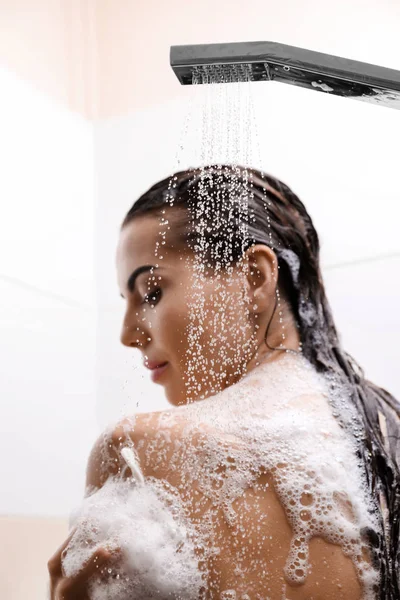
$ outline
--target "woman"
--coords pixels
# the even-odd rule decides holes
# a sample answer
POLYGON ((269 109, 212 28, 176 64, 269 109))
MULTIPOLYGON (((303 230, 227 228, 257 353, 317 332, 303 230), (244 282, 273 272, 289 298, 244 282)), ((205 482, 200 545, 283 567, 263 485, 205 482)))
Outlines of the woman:
POLYGON ((315 599, 398 598, 400 473, 398 440, 400 405, 389 393, 366 380, 358 364, 341 348, 325 293, 319 265, 319 240, 311 220, 299 198, 283 183, 254 169, 222 165, 182 171, 154 185, 132 207, 123 221, 117 253, 118 285, 127 305, 121 340, 125 346, 141 349, 146 366, 153 370, 153 380, 162 385, 173 409, 126 419, 104 433, 95 444, 88 462, 86 504, 78 525, 49 562, 52 598, 260 598, 315 599), (126 483, 135 486, 128 502, 120 493, 126 483), (117 521, 126 534, 113 537, 117 521), (158 521, 158 534, 145 534, 158 521), (100 595, 100 582, 111 595, 100 595), (86 543, 87 555, 78 553, 86 543))

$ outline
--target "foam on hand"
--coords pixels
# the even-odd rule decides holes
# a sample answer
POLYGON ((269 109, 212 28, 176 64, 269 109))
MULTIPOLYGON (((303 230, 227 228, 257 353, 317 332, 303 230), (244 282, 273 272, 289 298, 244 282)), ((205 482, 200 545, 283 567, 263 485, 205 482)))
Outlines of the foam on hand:
MULTIPOLYGON (((155 479, 139 485, 134 479, 109 478, 103 487, 84 500, 79 512, 75 516, 76 531, 68 547, 62 562, 65 575, 69 577, 76 575, 90 556, 100 547, 106 547, 112 551, 117 551, 116 558, 106 569, 105 575, 96 574, 89 582, 88 591, 90 600, 125 600, 155 598, 174 598, 197 599, 203 582, 193 550, 193 544, 189 536, 190 526, 186 519, 178 496, 155 479)), ((133 453, 128 449, 126 455, 132 464, 133 453)))

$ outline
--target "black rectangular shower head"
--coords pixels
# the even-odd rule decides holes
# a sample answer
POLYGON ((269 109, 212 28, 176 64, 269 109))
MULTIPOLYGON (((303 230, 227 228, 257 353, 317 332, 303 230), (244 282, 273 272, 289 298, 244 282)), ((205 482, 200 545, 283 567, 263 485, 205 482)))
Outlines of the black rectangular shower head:
POLYGON ((336 95, 374 103, 393 108, 400 109, 400 71, 287 45, 271 42, 241 42, 232 43, 170 46, 170 63, 181 84, 188 85, 194 83, 209 83, 209 78, 203 75, 208 72, 215 73, 216 77, 212 76, 212 83, 228 83, 234 81, 243 81, 248 77, 251 81, 276 81, 336 95), (240 72, 240 67, 246 67, 244 80, 240 72), (213 65, 216 69, 208 70, 213 65))

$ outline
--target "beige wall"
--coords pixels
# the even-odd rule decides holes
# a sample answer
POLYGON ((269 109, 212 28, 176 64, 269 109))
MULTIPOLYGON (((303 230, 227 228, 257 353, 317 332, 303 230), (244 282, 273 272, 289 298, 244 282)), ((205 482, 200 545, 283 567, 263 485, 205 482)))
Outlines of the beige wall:
POLYGON ((0 521, 0 572, 0 599, 5 600, 46 600, 49 580, 47 570, 47 561, 67 537, 68 529, 68 524, 66 520, 54 518, 23 517, 1 516, 0 521))
MULTIPOLYGON (((91 119, 95 114, 95 47, 93 9, 95 0, 0 0, 0 67, 15 74, 34 89, 53 99, 56 104, 65 107, 66 120, 71 139, 86 140, 86 134, 80 135, 79 120, 75 121, 68 112, 72 111, 91 119)), ((46 600, 48 584, 47 562, 68 535, 68 523, 66 519, 45 516, 41 517, 3 514, 0 518, 0 600, 46 600)), ((24 135, 30 136, 17 158, 25 170, 24 177, 31 178, 33 196, 39 206, 46 194, 45 183, 32 177, 31 169, 25 162, 28 158, 29 151, 34 151, 33 128, 26 127, 22 117, 16 125, 14 136, 18 138, 19 130, 17 126, 24 127, 24 135)), ((45 127, 55 127, 57 132, 69 138, 60 114, 47 114, 48 121, 43 123, 43 139, 50 139, 45 127)), ((74 161, 57 147, 53 153, 60 161, 65 158, 66 172, 76 174, 74 161)), ((63 171, 54 157, 54 165, 38 143, 35 150, 59 173, 63 171)), ((8 130, 5 139, 3 127, 3 141, 13 149, 15 144, 8 130)), ((37 94, 26 94, 25 101, 30 102, 37 108, 36 102, 37 94)), ((21 212, 25 197, 15 198, 21 212)), ((15 98, 18 109, 23 106, 23 98, 19 96, 15 98)), ((19 367, 24 363, 23 350, 19 349, 19 367)), ((28 120, 35 112, 28 106, 25 115, 28 120)), ((78 154, 83 164, 84 154, 81 146, 78 154)), ((47 338, 44 334, 42 344, 38 343, 36 349, 44 346, 47 338)), ((10 155, 14 151, 9 148, 4 156, 11 160, 10 155)), ((81 215, 84 202, 88 203, 90 198, 82 198, 81 215)), ((4 110, 6 94, 2 93, 2 105, 4 110)), ((42 107, 44 112, 49 105, 45 100, 42 107)), ((12 203, 14 199, 10 194, 7 201, 12 203)), ((10 233, 9 250, 13 248, 10 233)), ((64 138, 64 146, 72 141, 64 138)), ((69 216, 73 210, 73 202, 69 209, 69 216)), ((36 242, 32 256, 38 250, 36 242)), ((10 208, 7 218, 13 214, 10 208)), ((7 99, 11 92, 8 86, 7 99)), ((7 487, 13 485, 9 479, 7 487)), ((7 256, 7 266, 11 263, 7 256)), ((56 315, 54 308, 50 313, 56 315)))
POLYGON ((254 0, 244 4, 242 0, 202 0, 201 9, 192 1, 171 0, 167 3, 156 0, 25 0, 0 0, 0 63, 11 69, 60 102, 89 118, 104 118, 136 111, 179 95, 179 84, 169 65, 170 45, 263 40, 276 41, 400 69, 400 54, 398 48, 398 29, 400 21, 400 5, 390 1, 364 0, 342 0, 329 4, 314 0, 272 2, 268 0, 254 0), (384 23, 385 35, 375 44, 378 22, 384 23))
POLYGON ((400 4, 387 0, 338 0, 329 3, 318 0, 282 0, 278 1, 264 0, 202 0, 200 4, 190 0, 170 0, 166 2, 159 0, 100 0, 95 4, 98 41, 98 62, 101 67, 98 74, 98 115, 104 117, 132 112, 170 100, 181 94, 180 85, 169 65, 170 45, 236 42, 241 41, 274 41, 400 69, 398 34, 400 23, 400 4), (384 30, 385 36, 379 35, 384 30))
POLYGON ((36 87, 73 111, 90 118, 95 114, 96 106, 95 100, 96 46, 94 8, 96 0, 0 0, 0 65, 13 71, 36 87))

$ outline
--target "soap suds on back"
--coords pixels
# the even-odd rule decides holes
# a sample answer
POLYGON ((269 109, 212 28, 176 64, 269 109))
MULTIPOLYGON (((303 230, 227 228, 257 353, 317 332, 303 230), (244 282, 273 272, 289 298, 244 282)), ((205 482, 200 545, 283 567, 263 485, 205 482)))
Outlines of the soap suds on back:
MULTIPOLYGON (((122 549, 125 557, 120 572, 113 570, 105 586, 95 579, 91 589, 90 600, 141 598, 199 598, 207 576, 198 565, 200 553, 205 559, 220 550, 209 542, 213 537, 211 511, 194 524, 188 517, 189 498, 195 485, 216 510, 223 510, 227 523, 234 524, 238 517, 232 505, 265 471, 272 473, 275 489, 292 529, 292 539, 285 566, 285 579, 293 585, 305 583, 309 570, 309 542, 316 535, 341 546, 344 553, 352 559, 363 587, 365 600, 374 599, 374 587, 379 583, 378 574, 366 559, 369 547, 360 532, 366 528, 377 531, 378 525, 374 506, 369 499, 361 465, 356 456, 355 437, 339 423, 356 426, 355 416, 344 389, 318 374, 304 357, 287 354, 276 361, 259 365, 239 382, 215 396, 163 413, 160 440, 182 414, 188 424, 169 466, 181 469, 187 484, 187 496, 153 478, 124 480, 117 477, 110 478, 104 487, 84 500, 76 535, 72 540, 63 563, 66 572, 74 573, 96 547, 105 542, 122 549), (190 451, 191 441, 201 433, 201 451, 190 451), (183 452, 185 456, 184 468, 178 458, 183 452)), ((235 590, 225 590, 225 598, 234 597, 235 590)), ((248 530, 245 535, 256 537, 258 532, 248 530)), ((265 559, 265 573, 268 580, 268 561, 265 559)))

